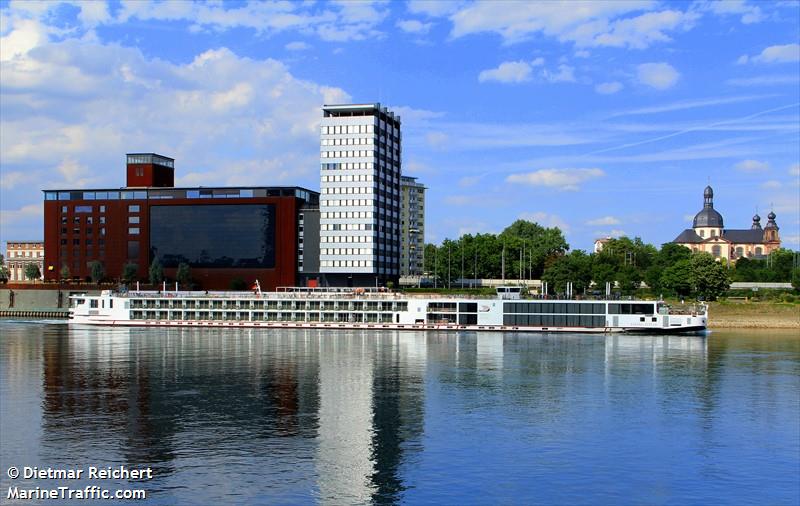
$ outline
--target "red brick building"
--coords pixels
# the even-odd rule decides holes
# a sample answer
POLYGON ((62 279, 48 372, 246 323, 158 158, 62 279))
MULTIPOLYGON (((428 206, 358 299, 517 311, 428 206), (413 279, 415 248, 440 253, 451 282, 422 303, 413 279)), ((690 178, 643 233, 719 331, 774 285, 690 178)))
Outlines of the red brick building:
POLYGON ((299 187, 278 187, 174 188, 174 159, 151 153, 127 154, 127 184, 124 188, 84 190, 44 190, 44 275, 46 282, 61 278, 90 279, 91 262, 98 261, 103 264, 107 280, 119 279, 126 264, 136 264, 139 280, 147 281, 150 263, 156 258, 161 263, 167 278, 174 279, 179 263, 188 263, 195 286, 204 289, 227 289, 237 277, 249 285, 257 279, 264 290, 304 284, 319 271, 319 193, 299 187))

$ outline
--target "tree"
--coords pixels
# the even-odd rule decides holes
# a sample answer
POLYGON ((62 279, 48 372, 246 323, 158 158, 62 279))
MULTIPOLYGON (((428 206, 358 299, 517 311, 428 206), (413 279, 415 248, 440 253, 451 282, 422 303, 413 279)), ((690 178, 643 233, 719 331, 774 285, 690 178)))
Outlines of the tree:
POLYGON ((794 289, 800 291, 800 267, 799 267, 792 269, 792 275, 791 282, 794 289))
POLYGON ((536 223, 524 220, 517 220, 501 232, 498 238, 502 246, 505 246, 506 272, 506 278, 517 278, 520 271, 520 253, 522 253, 523 271, 527 273, 534 278, 540 278, 546 268, 552 264, 557 258, 562 256, 570 249, 560 229, 556 227, 546 228, 536 223))
POLYGON ((549 266, 545 270, 542 276, 542 280, 548 282, 548 290, 552 293, 564 293, 568 282, 573 282, 573 293, 577 294, 583 292, 589 285, 592 279, 592 271, 591 256, 580 250, 576 250, 567 255, 559 257, 549 266))
POLYGON ((152 285, 156 285, 161 284, 164 279, 164 273, 163 268, 157 257, 153 259, 153 260, 149 268, 149 280, 152 285))
POLYGON ((690 262, 691 268, 691 282, 693 290, 696 294, 703 297, 707 300, 715 300, 718 296, 727 291, 730 285, 730 281, 727 269, 717 262, 711 254, 703 252, 699 252, 692 255, 690 262))
POLYGON ((181 262, 178 266, 176 274, 176 279, 181 285, 188 286, 191 280, 191 274, 190 267, 187 263, 181 262))
POLYGON ((667 288, 662 285, 662 278, 666 269, 676 265, 679 261, 684 260, 688 261, 691 256, 691 250, 683 246, 672 243, 665 243, 662 247, 654 256, 651 264, 647 269, 644 275, 644 280, 654 293, 658 293, 664 290, 675 291, 671 288, 667 288))
POLYGON ((103 264, 99 260, 89 261, 88 265, 92 281, 96 284, 101 282, 105 277, 105 270, 103 264))
POLYGON ((71 278, 71 272, 69 268, 66 264, 63 264, 59 272, 61 280, 67 280, 71 278))
POLYGON ((5 283, 8 281, 9 277, 9 272, 7 267, 4 262, 4 257, 1 253, 0 256, 0 282, 5 283))
POLYGON ((121 278, 124 283, 129 284, 133 282, 137 278, 138 274, 138 265, 135 263, 126 263, 123 268, 123 270, 121 278))
POLYGON ((37 263, 27 263, 24 270, 25 276, 28 280, 33 281, 41 277, 41 272, 37 263))
POLYGON ((679 260, 672 265, 663 270, 659 283, 663 289, 682 297, 689 296, 692 291, 692 266, 689 258, 679 260))

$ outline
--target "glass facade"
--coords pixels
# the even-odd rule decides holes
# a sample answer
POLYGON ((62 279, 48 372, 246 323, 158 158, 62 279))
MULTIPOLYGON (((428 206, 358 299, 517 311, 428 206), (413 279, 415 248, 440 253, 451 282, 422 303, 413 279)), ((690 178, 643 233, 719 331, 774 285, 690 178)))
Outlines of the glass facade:
POLYGON ((276 217, 275 206, 271 204, 227 204, 221 205, 150 206, 150 259, 157 258, 164 267, 175 267, 183 261, 193 267, 275 268, 275 225, 276 217))

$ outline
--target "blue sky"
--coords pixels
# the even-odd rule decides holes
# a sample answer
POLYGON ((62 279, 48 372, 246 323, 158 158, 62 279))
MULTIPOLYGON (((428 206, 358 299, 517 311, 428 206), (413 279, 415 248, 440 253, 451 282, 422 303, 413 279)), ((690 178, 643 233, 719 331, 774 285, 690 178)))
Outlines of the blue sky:
POLYGON ((318 190, 320 106, 324 103, 380 102, 400 113, 403 120, 403 171, 428 185, 427 240, 434 243, 469 232, 498 232, 519 217, 562 228, 573 249, 590 249, 596 237, 625 234, 657 245, 674 239, 702 206, 702 189, 710 181, 716 192, 715 203, 728 228, 748 228, 756 209, 762 217, 774 208, 785 246, 798 249, 800 237, 800 2, 421 2, 141 2, 0 2, 0 241, 42 238, 42 189, 124 186, 124 153, 153 151, 176 158, 177 185, 299 185, 318 190))

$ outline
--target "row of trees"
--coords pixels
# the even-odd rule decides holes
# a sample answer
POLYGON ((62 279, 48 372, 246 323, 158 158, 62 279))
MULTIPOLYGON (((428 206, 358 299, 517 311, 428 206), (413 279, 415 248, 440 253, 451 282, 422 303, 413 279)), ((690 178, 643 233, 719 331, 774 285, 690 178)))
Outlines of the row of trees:
POLYGON ((593 281, 597 288, 604 288, 607 282, 617 286, 622 294, 630 295, 640 288, 643 281, 654 294, 663 294, 683 297, 698 296, 713 301, 730 287, 730 277, 727 267, 707 253, 692 253, 688 248, 670 243, 664 245, 661 250, 656 250, 653 246, 642 243, 640 239, 631 240, 625 237, 607 242, 601 252, 590 255, 578 250, 558 258, 546 268, 542 278, 555 293, 563 291, 567 282, 573 282, 573 292, 578 293, 588 290, 593 281))
MULTIPOLYGON (((148 279, 150 284, 155 285, 161 284, 165 279, 164 270, 158 259, 154 259, 148 270, 148 279)), ((91 281, 95 283, 100 283, 107 280, 107 275, 103 263, 96 260, 88 263, 88 265, 91 281)), ((119 280, 122 284, 130 285, 138 280, 138 264, 134 263, 128 263, 123 266, 122 273, 119 280)), ((190 266, 186 263, 180 263, 176 271, 176 279, 182 286, 190 286, 192 282, 190 266)), ((61 280, 67 280, 71 279, 71 272, 67 265, 63 265, 60 274, 61 280)))
POLYGON ((442 286, 452 286, 452 280, 468 278, 523 279, 541 279, 547 282, 549 291, 554 294, 565 292, 568 281, 573 284, 573 293, 582 293, 591 290, 603 290, 608 282, 626 295, 633 294, 644 282, 655 295, 696 296, 713 300, 729 288, 731 281, 743 281, 800 282, 800 270, 795 266, 797 254, 784 249, 773 252, 767 259, 742 259, 732 266, 706 253, 692 253, 688 248, 670 243, 664 244, 660 250, 638 238, 632 239, 625 237, 609 240, 600 252, 589 254, 580 250, 568 252, 569 246, 558 228, 548 228, 523 220, 518 220, 498 235, 490 234, 464 235, 457 240, 446 240, 439 246, 426 244, 424 267, 442 286))
POLYGON ((518 220, 497 235, 488 233, 475 235, 467 234, 456 240, 447 239, 439 246, 426 244, 424 254, 424 271, 443 281, 468 278, 540 279, 545 267, 556 258, 565 254, 569 247, 559 228, 546 228, 534 223, 523 220, 518 220))

